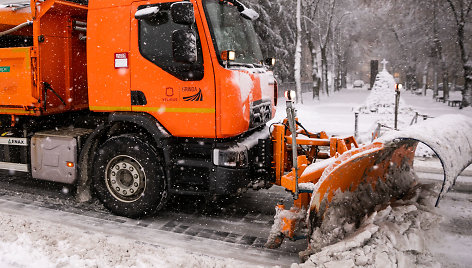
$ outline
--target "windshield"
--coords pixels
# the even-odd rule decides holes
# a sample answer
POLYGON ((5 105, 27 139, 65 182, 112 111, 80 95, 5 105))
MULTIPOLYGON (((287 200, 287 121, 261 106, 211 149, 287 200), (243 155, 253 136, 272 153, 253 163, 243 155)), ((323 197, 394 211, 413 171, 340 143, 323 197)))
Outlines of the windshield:
POLYGON ((248 64, 259 64, 262 62, 263 58, 262 54, 253 25, 251 21, 242 17, 235 6, 215 0, 204 0, 204 5, 209 21, 209 26, 212 31, 212 35, 214 39, 215 47, 218 56, 220 56, 222 51, 231 50, 236 51, 236 58, 234 62, 248 64))

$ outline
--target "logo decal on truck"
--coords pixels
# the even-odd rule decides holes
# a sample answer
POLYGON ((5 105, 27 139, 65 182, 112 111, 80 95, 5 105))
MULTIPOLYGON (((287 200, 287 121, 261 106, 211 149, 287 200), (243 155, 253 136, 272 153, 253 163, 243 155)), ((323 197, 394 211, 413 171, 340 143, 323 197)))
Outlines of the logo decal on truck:
POLYGON ((24 145, 27 143, 23 140, 17 139, 8 139, 8 144, 11 145, 24 145))
POLYGON ((9 72, 10 72, 10 66, 0 66, 0 73, 9 72))
POLYGON ((8 145, 18 145, 23 146, 27 145, 26 143, 26 139, 22 138, 9 138, 8 141, 8 145))
POLYGON ((166 96, 169 97, 174 96, 174 89, 171 87, 167 87, 166 90, 166 96))
MULTIPOLYGON (((184 101, 203 101, 203 95, 201 89, 199 89, 199 90, 196 94, 184 97, 183 98, 184 101)), ((183 88, 182 92, 197 90, 197 88, 183 88)))

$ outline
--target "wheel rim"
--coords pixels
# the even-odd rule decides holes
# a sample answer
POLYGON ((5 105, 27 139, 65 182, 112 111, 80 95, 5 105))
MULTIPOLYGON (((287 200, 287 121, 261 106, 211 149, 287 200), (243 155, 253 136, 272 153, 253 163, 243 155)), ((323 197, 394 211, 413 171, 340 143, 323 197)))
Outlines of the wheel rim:
POLYGON ((126 155, 119 155, 110 160, 107 165, 105 175, 105 183, 110 193, 117 199, 123 202, 133 202, 139 199, 145 191, 146 185, 146 178, 144 170, 139 162, 135 159, 126 155))

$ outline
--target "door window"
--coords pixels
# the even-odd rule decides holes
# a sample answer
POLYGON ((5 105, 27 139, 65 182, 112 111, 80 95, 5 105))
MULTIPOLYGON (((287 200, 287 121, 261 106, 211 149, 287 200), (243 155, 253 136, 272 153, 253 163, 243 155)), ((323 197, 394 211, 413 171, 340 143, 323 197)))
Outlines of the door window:
POLYGON ((195 81, 200 80, 204 77, 204 72, 201 42, 198 33, 196 24, 189 26, 174 23, 171 16, 170 7, 173 3, 164 3, 162 4, 145 5, 138 7, 138 10, 152 6, 157 6, 159 10, 158 14, 148 19, 139 20, 139 49, 142 56, 172 75, 181 80, 188 81, 195 81), (196 35, 198 56, 196 62, 191 64, 178 62, 174 61, 173 57, 172 40, 172 35, 174 31, 181 30, 188 30, 190 26, 194 31, 196 35))

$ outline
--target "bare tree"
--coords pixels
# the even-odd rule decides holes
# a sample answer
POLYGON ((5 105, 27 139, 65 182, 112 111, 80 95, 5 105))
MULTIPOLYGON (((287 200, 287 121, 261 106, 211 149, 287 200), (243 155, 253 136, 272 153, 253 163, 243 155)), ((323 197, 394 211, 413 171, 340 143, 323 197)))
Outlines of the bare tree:
POLYGON ((300 102, 303 104, 302 92, 301 81, 301 58, 302 50, 301 37, 302 33, 301 22, 301 0, 297 0, 296 16, 297 34, 296 48, 295 55, 295 63, 294 67, 295 73, 296 93, 297 91, 296 97, 297 103, 300 102))
POLYGON ((472 8, 472 0, 446 0, 449 4, 450 8, 455 20, 457 29, 457 40, 459 48, 461 59, 463 65, 464 79, 464 86, 462 102, 462 107, 467 107, 472 105, 472 60, 469 54, 466 50, 464 42, 466 41, 464 36, 466 24, 470 22, 470 12, 472 8))
POLYGON ((332 25, 331 27, 333 21, 336 4, 336 0, 329 0, 326 4, 325 9, 318 9, 319 13, 319 17, 317 21, 319 22, 319 29, 318 33, 319 41, 319 47, 321 59, 322 75, 322 88, 329 97, 328 76, 328 47, 330 36, 332 33, 332 25), (327 23, 323 25, 321 22, 325 20, 327 17, 327 23))
POLYGON ((314 30, 313 26, 317 27, 317 23, 314 22, 310 17, 314 18, 318 8, 321 0, 307 0, 303 2, 303 8, 305 11, 306 15, 303 16, 304 21, 305 35, 308 45, 309 50, 311 54, 311 58, 312 62, 311 66, 312 68, 311 72, 313 84, 312 87, 313 99, 317 98, 319 100, 320 91, 321 77, 319 73, 318 62, 318 53, 317 55, 318 50, 315 44, 314 39, 314 30))

